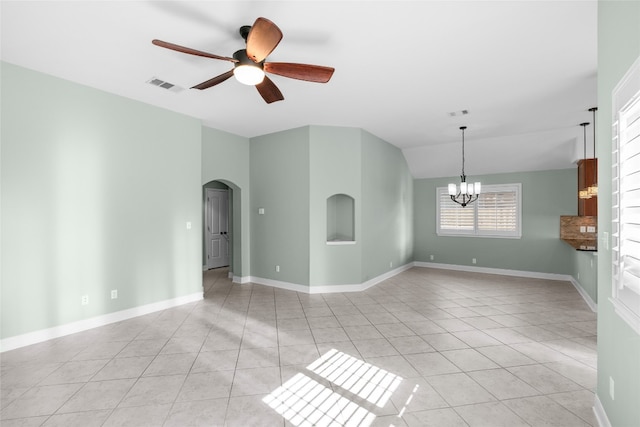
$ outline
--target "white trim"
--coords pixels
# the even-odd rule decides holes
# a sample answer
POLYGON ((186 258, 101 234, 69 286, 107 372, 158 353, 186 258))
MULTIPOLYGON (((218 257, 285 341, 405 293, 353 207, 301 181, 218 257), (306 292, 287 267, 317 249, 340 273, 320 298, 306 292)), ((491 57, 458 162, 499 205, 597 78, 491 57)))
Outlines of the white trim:
POLYGON ((596 419, 598 423, 599 427, 612 427, 612 425, 609 421, 603 406, 597 394, 596 394, 593 408, 592 408, 596 419))
POLYGON ((333 245, 339 246, 340 245, 355 245, 357 242, 354 240, 335 240, 331 241, 327 241, 326 244, 330 246, 333 245))
POLYGON ((589 295, 577 280, 571 276, 568 277, 570 277, 570 281, 585 301, 591 310, 595 313, 597 313, 597 303, 595 303, 589 295))
POLYGON ((442 269, 464 271, 491 274, 510 276, 534 278, 553 280, 570 281, 571 277, 570 275, 550 273, 524 271, 482 267, 478 267, 463 265, 446 264, 425 262, 417 262, 413 263, 418 267, 424 267, 442 269))
POLYGON ((621 300, 616 298, 610 297, 609 300, 612 304, 617 315, 630 327, 636 332, 636 334, 640 335, 640 319, 635 312, 628 308, 621 300))
POLYGON ((232 282, 235 283, 243 284, 250 283, 251 281, 251 276, 235 276, 235 274, 232 278, 232 282))
POLYGON ((69 323, 0 340, 0 352, 3 352, 34 344, 45 341, 121 321, 155 312, 202 300, 203 296, 203 292, 199 292, 188 295, 132 308, 91 318, 69 323))
POLYGON ((240 278, 234 277, 234 282, 239 283, 247 283, 249 282, 308 294, 331 293, 356 292, 365 290, 377 284, 413 267, 415 263, 409 263, 359 284, 325 285, 314 285, 310 286, 252 276, 240 278))
POLYGON ((597 312, 597 305, 575 279, 571 275, 513 270, 502 269, 483 267, 477 267, 462 265, 447 264, 424 262, 417 261, 413 263, 416 267, 420 267, 441 269, 472 272, 500 275, 551 280, 568 281, 574 286, 592 311, 597 312))

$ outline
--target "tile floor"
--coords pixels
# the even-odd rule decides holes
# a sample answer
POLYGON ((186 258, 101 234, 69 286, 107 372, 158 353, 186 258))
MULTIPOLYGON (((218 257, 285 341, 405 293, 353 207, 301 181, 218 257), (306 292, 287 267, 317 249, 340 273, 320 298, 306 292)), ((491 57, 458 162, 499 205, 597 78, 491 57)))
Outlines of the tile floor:
POLYGON ((204 273, 205 300, 1 354, 1 402, 0 423, 3 427, 26 426, 294 426, 331 425, 376 426, 597 426, 592 410, 596 380, 596 318, 570 283, 419 268, 413 268, 361 293, 309 295, 259 285, 230 283, 225 268, 204 273))

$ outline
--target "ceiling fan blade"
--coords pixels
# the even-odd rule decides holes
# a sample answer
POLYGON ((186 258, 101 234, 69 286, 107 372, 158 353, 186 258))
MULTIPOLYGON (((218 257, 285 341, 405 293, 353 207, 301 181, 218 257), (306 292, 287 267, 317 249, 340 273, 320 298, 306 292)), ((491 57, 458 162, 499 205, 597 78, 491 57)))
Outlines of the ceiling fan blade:
POLYGON ((269 78, 265 76, 262 82, 256 85, 258 91, 265 101, 269 104, 278 101, 285 100, 282 94, 275 84, 269 78))
POLYGON ((204 57, 215 59, 224 60, 232 62, 238 62, 238 60, 233 58, 220 56, 213 54, 201 51, 186 47, 171 43, 156 39, 151 42, 155 45, 169 49, 188 54, 204 57))
POLYGON ((209 88, 221 83, 233 76, 233 69, 206 81, 192 87, 191 89, 199 89, 201 90, 209 88))
POLYGON ((259 17, 256 20, 248 34, 246 42, 246 48, 247 56, 255 62, 262 62, 275 48, 279 43, 283 36, 281 30, 272 22, 265 18, 259 17))
POLYGON ((335 71, 334 68, 322 66, 305 64, 291 63, 269 62, 271 63, 264 63, 263 71, 291 78, 312 82, 325 83, 329 81, 335 71))

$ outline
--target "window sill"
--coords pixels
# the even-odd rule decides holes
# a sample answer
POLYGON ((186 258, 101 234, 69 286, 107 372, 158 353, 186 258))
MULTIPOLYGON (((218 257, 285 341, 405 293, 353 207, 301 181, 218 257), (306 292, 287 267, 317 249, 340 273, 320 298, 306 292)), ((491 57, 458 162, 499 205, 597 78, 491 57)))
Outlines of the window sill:
POLYGON ((461 237, 482 238, 486 238, 509 239, 521 239, 522 235, 512 235, 514 236, 506 235, 484 235, 472 234, 468 234, 458 233, 460 234, 452 233, 445 233, 440 232, 436 233, 438 237, 461 237))
POLYGON ((626 306, 620 301, 614 298, 609 298, 609 300, 612 304, 616 313, 640 336, 640 317, 626 306))
POLYGON ((356 241, 350 240, 351 241, 343 240, 333 240, 331 241, 327 241, 326 244, 329 245, 336 245, 334 246, 343 245, 355 245, 356 243, 356 241))

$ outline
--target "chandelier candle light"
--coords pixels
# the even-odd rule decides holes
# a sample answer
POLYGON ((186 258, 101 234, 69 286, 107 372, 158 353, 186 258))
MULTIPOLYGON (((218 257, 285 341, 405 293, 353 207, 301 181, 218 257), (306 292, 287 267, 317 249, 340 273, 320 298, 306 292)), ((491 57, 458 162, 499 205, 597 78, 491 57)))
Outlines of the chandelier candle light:
POLYGON ((448 184, 448 192, 452 201, 464 207, 477 200, 479 195, 481 192, 481 182, 467 183, 464 168, 465 157, 464 156, 464 132, 467 126, 463 126, 459 128, 462 132, 462 169, 461 180, 459 188, 453 183, 448 184))

